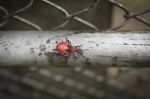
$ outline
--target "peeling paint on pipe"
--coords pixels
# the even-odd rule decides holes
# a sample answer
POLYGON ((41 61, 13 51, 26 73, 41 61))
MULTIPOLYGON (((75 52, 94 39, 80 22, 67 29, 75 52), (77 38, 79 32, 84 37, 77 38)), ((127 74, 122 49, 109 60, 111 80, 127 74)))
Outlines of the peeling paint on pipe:
POLYGON ((139 67, 146 66, 150 66, 150 32, 103 32, 99 33, 97 32, 91 33, 85 32, 79 33, 81 32, 61 31, 1 31, 0 34, 0 66, 59 66, 94 66, 135 66, 139 67), (77 53, 77 58, 74 58, 72 54, 68 60, 65 56, 58 55, 58 52, 54 50, 56 48, 57 42, 66 41, 66 37, 71 42, 73 46, 77 46, 80 45, 81 47, 81 52, 83 53, 77 53))

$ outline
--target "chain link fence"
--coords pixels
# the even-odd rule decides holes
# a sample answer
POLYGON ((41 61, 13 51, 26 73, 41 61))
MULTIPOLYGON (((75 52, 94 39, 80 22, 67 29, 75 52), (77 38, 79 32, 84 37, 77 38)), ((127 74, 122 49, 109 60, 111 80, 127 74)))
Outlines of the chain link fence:
MULTIPOLYGON (((16 25, 21 31, 21 27, 19 28, 17 24, 21 24, 16 22, 12 22, 18 20, 16 21, 26 23, 22 25, 27 25, 38 30, 56 30, 63 29, 70 30, 68 29, 75 30, 92 30, 96 31, 105 30, 116 30, 120 29, 125 26, 131 19, 134 19, 140 22, 149 27, 150 27, 150 25, 149 21, 141 17, 141 16, 150 12, 150 8, 144 9, 136 13, 131 12, 127 7, 121 4, 115 0, 102 0, 84 1, 86 0, 80 1, 73 1, 69 0, 64 2, 65 1, 60 1, 40 0, 28 0, 20 2, 19 0, 13 1, 2 0, 1 4, 5 6, 0 6, 1 14, 0 23, 0 27, 3 29, 10 29, 10 30, 16 25), (111 22, 111 18, 112 6, 115 6, 122 10, 125 14, 123 15, 124 19, 118 26, 110 28, 109 29, 111 22), (18 7, 21 9, 16 8, 16 5, 20 4, 24 7, 18 7), (10 28, 5 28, 11 21, 12 23, 13 24, 8 27, 10 28), (44 21, 44 17, 46 20, 43 24, 42 20, 44 21), (9 8, 7 4, 11 4, 9 8), (27 5, 22 5, 22 3, 24 3, 27 5), (25 18, 27 17, 31 19, 29 19, 25 18), (40 21, 39 17, 40 18, 42 19, 40 21), (12 6, 14 3, 14 6, 11 7, 12 6), (49 14, 44 14, 47 13, 49 14), (36 20, 33 19, 35 18, 36 20), (10 22, 8 21, 11 20, 10 22), (79 25, 78 27, 76 26, 79 25)), ((33 30, 31 28, 27 28, 31 30, 33 30)), ((26 26, 23 27, 26 28, 26 26)))
MULTIPOLYGON (((149 93, 149 69, 145 68, 89 68, 76 67, 68 68, 52 68, 44 67, 40 68, 32 67, 12 67, 14 68, 6 67, 0 67, 0 98, 5 99, 16 99, 20 98, 27 99, 81 99, 142 99, 150 99, 149 93), (112 77, 108 77, 111 75, 112 77)), ((121 4, 115 0, 83 0, 81 3, 81 0, 66 0, 65 2, 62 0, 21 0, 1 0, 0 9, 0 26, 1 30, 57 30, 90 30, 94 31, 111 30, 119 30, 126 26, 131 19, 134 19, 147 26, 150 27, 149 21, 143 18, 141 16, 150 12, 150 8, 141 11, 137 13, 132 12, 125 6, 121 4), (111 26, 111 22, 112 8, 115 6, 124 11, 124 19, 121 23, 114 27, 109 27, 111 26)))
MULTIPOLYGON (((132 99, 134 98, 139 99, 149 99, 149 93, 148 95, 149 85, 149 69, 143 68, 144 69, 128 68, 120 68, 119 71, 119 76, 117 73, 117 75, 113 77, 109 77, 106 72, 108 72, 107 69, 97 68, 83 68, 79 67, 73 68, 37 68, 33 67, 29 68, 21 68, 15 67, 17 68, 0 68, 0 87, 1 93, 0 97, 4 99, 15 99, 19 98, 28 99, 42 99, 40 98, 47 99, 95 99, 127 99, 125 98, 132 99), (128 79, 129 81, 126 80, 128 79)), ((114 68, 112 69, 116 69, 118 68, 114 68)))

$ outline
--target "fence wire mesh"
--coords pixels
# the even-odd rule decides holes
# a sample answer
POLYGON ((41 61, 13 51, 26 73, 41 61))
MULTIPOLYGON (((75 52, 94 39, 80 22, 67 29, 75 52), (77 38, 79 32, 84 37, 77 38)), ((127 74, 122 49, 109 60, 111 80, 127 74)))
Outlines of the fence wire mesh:
MULTIPOLYGON (((110 28, 109 29, 113 30, 117 30, 122 28, 122 27, 126 26, 127 23, 132 19, 134 19, 140 22, 149 27, 150 27, 150 22, 147 20, 141 17, 141 16, 150 12, 150 8, 145 9, 136 13, 131 12, 128 8, 115 0, 92 0, 94 1, 89 3, 90 5, 85 8, 84 8, 77 10, 76 10, 72 13, 69 12, 71 11, 66 10, 65 7, 59 6, 61 5, 59 1, 55 2, 57 1, 45 0, 39 0, 37 1, 41 3, 45 3, 47 4, 43 6, 48 6, 52 7, 52 10, 54 9, 60 12, 61 14, 61 18, 64 20, 60 22, 62 23, 57 24, 57 26, 52 26, 53 27, 48 29, 52 30, 56 30, 64 28, 66 25, 70 25, 69 23, 73 20, 72 26, 73 25, 78 25, 74 23, 79 22, 77 23, 82 24, 87 27, 85 30, 88 28, 90 28, 87 30, 93 30, 97 31, 102 30, 95 24, 89 21, 87 21, 85 17, 83 18, 80 17, 80 15, 87 16, 89 12, 94 11, 93 9, 95 9, 99 6, 103 6, 101 4, 102 2, 106 2, 110 4, 105 8, 105 10, 107 11, 102 13, 107 13, 108 10, 106 10, 108 7, 111 11, 111 9, 110 5, 113 6, 115 6, 121 9, 125 14, 123 15, 124 19, 118 26, 110 28)), ((8 22, 11 18, 13 18, 20 21, 21 22, 25 23, 25 24, 30 26, 38 30, 45 30, 43 26, 43 28, 39 25, 41 24, 37 24, 28 19, 23 17, 23 15, 20 16, 19 14, 23 13, 27 10, 30 10, 30 8, 35 7, 34 4, 34 2, 38 2, 35 0, 25 0, 28 1, 26 5, 21 8, 14 11, 8 11, 8 9, 3 6, 0 6, 1 17, 0 20, 0 27, 4 27, 8 22)), ((48 8, 47 10, 48 12, 46 13, 50 13, 53 12, 50 10, 51 8, 48 8)), ((97 21, 99 21, 99 25, 101 21, 99 20, 97 19, 97 21)), ((98 10, 100 11, 96 13, 100 13, 101 10, 98 10)), ((105 27, 105 30, 108 29, 108 25, 106 29, 105 27)), ((108 16, 107 19, 108 20, 110 20, 108 16)), ((96 16, 96 14, 95 13, 95 18, 97 18, 96 16)), ((70 10, 72 6, 69 6, 70 8, 70 10)), ((47 22, 47 24, 51 22, 51 21, 49 22, 47 22)), ((101 26, 106 25, 104 24, 100 26, 103 27, 101 26)), ((65 2, 69 2, 71 1, 67 1, 65 2)), ((53 14, 50 14, 49 18, 50 16, 53 14)), ((110 23, 106 23, 109 24, 110 27, 110 23)), ((38 8, 38 4, 37 7, 35 8, 38 8)), ((107 15, 102 14, 105 16, 107 15)), ((51 25, 54 23, 52 21, 52 24, 51 25)), ((108 12, 111 13, 111 12, 112 11, 108 12)), ((111 15, 110 13, 109 17, 111 15)), ((18 2, 20 2, 19 0, 18 2)), ((67 4, 69 5, 69 3, 67 4)), ((77 4, 76 6, 78 6, 77 4)), ((57 18, 56 16, 55 18, 57 18)), ((3 2, 2 3, 3 5, 3 2)))
POLYGON ((127 99, 125 98, 132 99, 134 98, 139 99, 149 99, 149 96, 147 90, 149 90, 150 89, 145 87, 149 86, 149 81, 148 77, 149 73, 149 69, 123 68, 119 69, 120 73, 118 77, 110 77, 106 76, 106 69, 99 68, 95 69, 91 68, 85 68, 77 67, 72 69, 68 68, 36 68, 30 67, 32 68, 0 68, 0 83, 1 97, 4 99, 3 95, 7 99, 16 99, 20 98, 25 99, 42 99, 40 98, 47 99, 100 99, 127 99), (127 78, 131 80, 127 84, 126 80, 127 78))
MULTIPOLYGON (((26 68, 17 68, 19 67, 13 68, 8 68, 0 67, 0 98, 5 99, 18 99, 18 97, 22 99, 42 99, 40 98, 47 99, 136 99, 150 99, 150 97, 148 93, 150 89, 149 80, 149 69, 143 68, 144 69, 128 68, 123 68, 117 69, 119 68, 112 69, 113 73, 109 75, 118 75, 113 77, 108 77, 107 72, 108 68, 84 68, 80 67, 70 68, 47 68, 49 67, 41 68, 30 67, 26 68), (126 83, 126 79, 130 79, 130 81, 126 83)), ((71 25, 73 30, 79 30, 74 26, 82 24, 81 28, 85 30, 92 30, 96 31, 107 30, 118 30, 127 25, 128 21, 134 19, 147 26, 150 27, 150 22, 141 16, 150 12, 150 8, 148 8, 136 13, 131 12, 127 7, 121 4, 115 0, 90 0, 86 7, 84 5, 82 9, 75 10, 71 13, 70 9, 66 10, 64 6, 61 6, 61 3, 54 0, 26 0, 25 5, 21 5, 20 9, 13 10, 15 9, 5 7, 5 1, 8 6, 8 0, 2 0, 0 7, 0 28, 3 30, 7 30, 7 26, 9 26, 8 30, 12 30, 11 26, 15 26, 21 29, 20 24, 24 23, 23 28, 29 27, 30 29, 43 30, 59 30, 64 28, 68 25, 71 25), (111 13, 111 9, 113 5, 121 9, 124 13, 124 19, 122 23, 115 27, 109 28, 111 23, 110 21, 111 13), (34 7, 36 10, 37 8, 42 9, 39 5, 46 6, 47 12, 46 13, 50 13, 48 17, 49 18, 55 19, 56 23, 48 20, 45 21, 44 20, 45 19, 37 18, 35 22, 36 14, 38 13, 46 15, 43 11, 39 11, 33 16, 31 16, 28 20, 28 16, 32 13, 34 7), (102 11, 102 15, 105 15, 106 19, 102 19, 99 15, 100 19, 94 19, 97 20, 93 22, 90 20, 87 21, 87 16, 93 12, 97 7, 96 13, 100 13, 102 11), (51 17, 51 15, 56 12, 62 19, 62 21, 55 16, 51 17), (106 7, 100 7, 103 2, 108 2, 104 6, 106 7), (18 20, 17 26, 14 21, 18 20), (102 23, 100 22, 104 23, 98 26, 97 23, 102 23), (104 20, 107 22, 104 24, 105 22, 101 22, 104 20), (12 25, 8 25, 8 24, 12 22, 12 25), (99 9, 102 8, 104 11, 103 11, 99 9), (45 22, 43 22, 39 20, 43 20, 45 22), (107 10, 105 14, 105 9, 107 10), (39 24, 43 23, 44 25, 39 24), (28 13, 30 14, 23 14, 28 13)), ((21 0, 18 0, 18 2, 15 2, 15 6, 21 2, 21 0)), ((72 2, 71 0, 66 2, 72 2)), ((94 17, 98 15, 94 14, 94 17)), ((47 20, 47 16, 43 16, 46 18, 47 20)), ((70 4, 69 8, 72 7, 70 4)), ((81 1, 79 0, 79 5, 81 1)))

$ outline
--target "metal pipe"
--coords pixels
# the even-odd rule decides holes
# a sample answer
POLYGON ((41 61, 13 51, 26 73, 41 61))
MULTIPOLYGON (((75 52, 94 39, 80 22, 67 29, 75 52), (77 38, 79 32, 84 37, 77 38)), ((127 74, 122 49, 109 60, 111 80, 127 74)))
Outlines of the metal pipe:
POLYGON ((138 67, 146 66, 150 66, 150 32, 100 32, 102 33, 94 32, 83 32, 63 31, 1 31, 0 34, 0 66, 59 66, 94 66, 140 66, 138 67), (66 38, 70 41, 72 46, 80 46, 80 49, 75 58, 71 52, 70 58, 63 55, 59 55, 57 51, 53 49, 55 49, 57 44, 63 40, 65 42, 66 38))

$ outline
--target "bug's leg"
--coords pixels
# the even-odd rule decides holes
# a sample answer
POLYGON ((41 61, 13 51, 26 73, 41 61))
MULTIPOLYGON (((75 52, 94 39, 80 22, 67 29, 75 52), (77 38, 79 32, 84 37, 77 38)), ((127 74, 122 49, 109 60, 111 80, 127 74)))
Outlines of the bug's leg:
POLYGON ((81 46, 75 46, 75 52, 77 52, 78 54, 80 47, 81 46))
POLYGON ((70 45, 71 45, 71 43, 68 39, 66 42, 70 45))
POLYGON ((70 57, 70 53, 71 52, 67 51, 66 56, 69 60, 70 57))
POLYGON ((70 46, 71 44, 71 43, 67 38, 66 36, 66 41, 70 46))
POLYGON ((75 48, 79 48, 83 46, 84 45, 78 45, 80 46, 75 46, 75 48))
POLYGON ((83 55, 83 50, 80 49, 81 46, 76 46, 74 47, 78 49, 76 50, 77 54, 82 55, 83 55))
POLYGON ((73 52, 73 56, 76 60, 77 58, 75 54, 75 52, 73 52))
POLYGON ((71 54, 69 51, 68 56, 69 59, 71 55, 71 54))
POLYGON ((75 46, 75 48, 80 48, 82 46, 75 46))
POLYGON ((66 53, 65 60, 67 64, 69 64, 68 60, 70 56, 70 53, 66 53))

